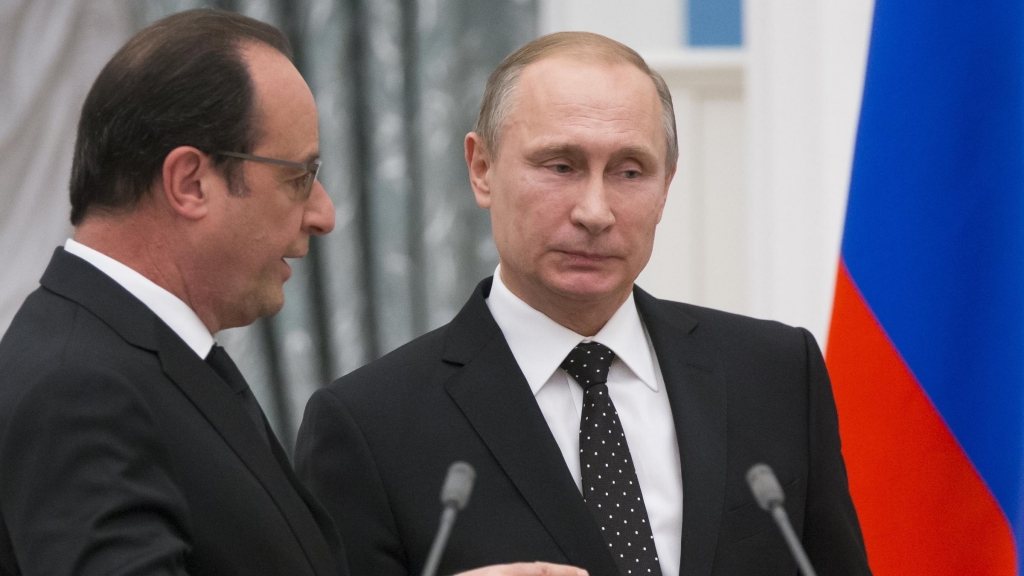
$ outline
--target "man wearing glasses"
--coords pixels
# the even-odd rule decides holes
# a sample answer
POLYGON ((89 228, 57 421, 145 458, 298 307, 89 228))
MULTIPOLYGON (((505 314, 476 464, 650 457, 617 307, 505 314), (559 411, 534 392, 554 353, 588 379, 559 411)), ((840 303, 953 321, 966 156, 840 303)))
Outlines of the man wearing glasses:
MULTIPOLYGON (((102 70, 83 105, 70 184, 74 237, 55 252, 36 292, 29 296, 0 343, 0 574, 228 574, 346 575, 345 555, 332 521, 299 482, 240 372, 211 334, 279 312, 290 269, 285 259, 305 256, 311 235, 327 234, 334 226, 334 206, 318 181, 318 116, 311 92, 289 59, 288 41, 274 28, 241 16, 215 11, 190 11, 161 20, 134 36, 102 70)), ((481 574, 576 576, 581 570, 547 565, 482 568, 481 574)))

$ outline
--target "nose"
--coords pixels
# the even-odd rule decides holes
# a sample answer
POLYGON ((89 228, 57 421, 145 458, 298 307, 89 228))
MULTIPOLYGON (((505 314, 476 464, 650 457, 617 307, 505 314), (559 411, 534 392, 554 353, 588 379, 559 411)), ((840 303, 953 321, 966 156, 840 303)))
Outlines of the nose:
POLYGON ((615 217, 608 200, 608 191, 602 174, 598 173, 590 176, 570 215, 573 224, 586 228, 590 234, 599 234, 615 223, 615 217))
POLYGON ((324 235, 330 233, 335 227, 335 212, 333 203, 323 187, 318 180, 313 182, 313 187, 303 217, 303 226, 306 232, 312 235, 324 235))

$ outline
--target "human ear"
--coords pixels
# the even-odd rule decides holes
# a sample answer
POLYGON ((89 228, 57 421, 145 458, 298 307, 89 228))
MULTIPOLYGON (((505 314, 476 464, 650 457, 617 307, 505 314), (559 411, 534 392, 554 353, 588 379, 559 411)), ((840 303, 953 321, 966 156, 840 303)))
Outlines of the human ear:
POLYGON ((174 149, 165 157, 160 180, 163 196, 172 210, 183 217, 194 220, 200 219, 208 213, 210 196, 209 191, 218 172, 214 169, 208 155, 191 146, 181 146, 174 149))
POLYGON ((667 194, 674 176, 675 176, 678 165, 673 166, 671 170, 667 171, 664 183, 664 187, 661 193, 661 196, 659 200, 658 210, 658 214, 656 222, 659 224, 662 218, 665 205, 667 198, 667 194))
POLYGON ((469 173, 469 177, 476 201, 481 208, 489 209, 491 202, 491 192, 489 182, 489 171, 491 167, 491 159, 482 136, 475 132, 469 132, 465 139, 465 157, 469 173))

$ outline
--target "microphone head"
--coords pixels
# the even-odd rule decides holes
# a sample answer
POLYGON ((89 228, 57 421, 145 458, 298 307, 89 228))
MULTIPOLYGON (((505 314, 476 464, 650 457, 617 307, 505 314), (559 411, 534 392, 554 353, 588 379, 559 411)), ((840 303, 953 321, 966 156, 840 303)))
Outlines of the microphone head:
POLYGON ((456 461, 450 465, 441 492, 441 501, 444 507, 453 507, 461 511, 467 505, 475 480, 475 471, 471 465, 462 461, 456 461))
POLYGON ((751 467, 746 474, 746 480, 759 506, 766 511, 770 511, 777 506, 781 506, 784 502, 784 493, 773 471, 767 464, 759 463, 751 467))

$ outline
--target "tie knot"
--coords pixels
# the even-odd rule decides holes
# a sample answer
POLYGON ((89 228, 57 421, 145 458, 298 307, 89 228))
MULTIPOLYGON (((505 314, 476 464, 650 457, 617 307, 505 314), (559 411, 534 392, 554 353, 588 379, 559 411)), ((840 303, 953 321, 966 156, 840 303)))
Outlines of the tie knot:
POLYGON ((248 385, 237 366, 224 348, 215 343, 206 359, 206 361, 221 378, 229 385, 233 392, 238 393, 242 392, 248 389, 248 385))
POLYGON ((568 355, 560 366, 570 375, 585 389, 598 384, 606 384, 608 377, 609 368, 614 358, 614 352, 609 348, 596 342, 584 342, 576 346, 568 355))

